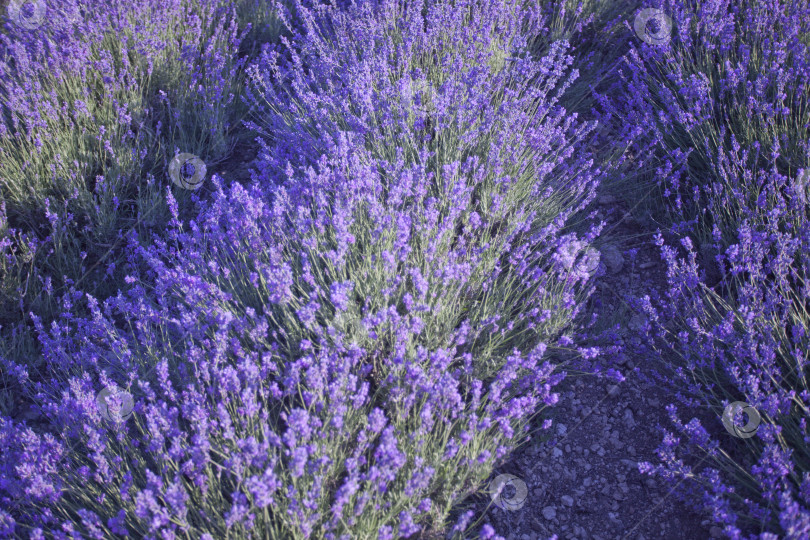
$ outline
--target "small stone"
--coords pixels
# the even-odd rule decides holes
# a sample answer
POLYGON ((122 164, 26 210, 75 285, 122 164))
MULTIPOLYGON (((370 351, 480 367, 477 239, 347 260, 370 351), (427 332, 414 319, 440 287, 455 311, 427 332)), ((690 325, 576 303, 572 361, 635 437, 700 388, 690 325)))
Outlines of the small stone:
POLYGON ((620 272, 624 264, 624 258, 620 250, 616 246, 610 245, 605 245, 601 251, 601 259, 604 261, 607 268, 613 274, 620 272))
POLYGON ((640 270, 641 269, 648 269, 654 267, 656 263, 652 262, 646 262, 639 265, 640 270))
POLYGON ((632 411, 629 409, 625 409, 624 413, 623 420, 626 426, 630 428, 635 426, 635 422, 632 411))
POLYGON ((556 516, 556 508, 553 506, 550 506, 543 508, 542 513, 545 519, 551 521, 549 520, 553 520, 556 516))
POLYGON ((592 485, 592 481, 591 477, 586 477, 583 481, 583 485, 586 487, 590 487, 592 485))
POLYGON ((709 531, 712 538, 721 538, 722 536, 722 529, 716 526, 712 526, 709 531))
POLYGON ((630 330, 637 331, 641 330, 646 322, 646 316, 639 314, 634 314, 628 322, 628 327, 630 330))
POLYGON ((571 507, 573 506, 574 502, 573 498, 571 496, 565 495, 561 497, 561 499, 562 503, 566 506, 571 507))
POLYGON ((616 198, 611 195, 607 194, 603 194, 605 195, 601 195, 598 199, 598 204, 603 205, 608 205, 615 204, 616 202, 616 198))

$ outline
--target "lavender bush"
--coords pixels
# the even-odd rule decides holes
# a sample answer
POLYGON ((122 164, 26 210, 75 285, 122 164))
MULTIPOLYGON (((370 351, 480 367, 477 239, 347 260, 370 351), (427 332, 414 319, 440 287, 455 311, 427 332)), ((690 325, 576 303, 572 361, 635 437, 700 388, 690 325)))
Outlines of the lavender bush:
POLYGON ((597 224, 581 238, 565 228, 568 219, 586 207, 603 175, 586 148, 593 124, 580 122, 557 103, 575 76, 565 42, 552 43, 546 55, 535 59, 529 47, 546 20, 541 10, 517 2, 383 3, 345 6, 277 5, 290 36, 281 48, 269 46, 251 67, 248 100, 263 149, 251 186, 227 185, 215 174, 211 201, 197 200, 199 215, 186 223, 170 187, 164 189, 170 220, 163 236, 130 230, 120 271, 126 276, 118 294, 103 300, 76 282, 57 296, 60 315, 51 323, 32 313, 47 378, 32 378, 26 365, 4 354, 1 365, 48 419, 41 430, 3 419, 0 443, 10 451, 0 470, 1 532, 36 537, 258 537, 393 538, 452 529, 459 536, 470 527, 466 516, 454 526, 445 522, 451 508, 487 478, 493 466, 526 438, 532 417, 557 400, 552 388, 562 377, 546 356, 577 315, 588 290, 590 260, 582 254, 600 230, 597 224), (94 396, 113 384, 133 394, 133 417, 125 422, 113 402, 110 421, 100 415, 94 396))
POLYGON ((666 428, 658 465, 645 464, 645 470, 665 477, 695 508, 708 509, 729 538, 806 538, 810 533, 810 459, 807 428, 809 391, 806 377, 808 317, 807 311, 808 227, 805 171, 810 163, 808 102, 810 5, 806 1, 665 1, 654 4, 675 21, 671 41, 652 46, 635 39, 614 98, 600 96, 606 121, 623 119, 621 138, 632 150, 623 181, 649 184, 652 174, 665 203, 671 228, 657 237, 670 279, 665 299, 642 302, 654 348, 675 353, 680 360, 667 373, 659 373, 655 382, 674 397, 669 409, 673 425, 666 428), (724 431, 720 419, 726 404, 743 400, 758 410, 763 420, 754 438, 735 438, 724 431), (678 406, 704 407, 708 418, 685 420, 678 406))
MULTIPOLYGON (((30 31, 7 21, 7 31, 2 37, 5 61, 0 64, 3 112, 0 128, 0 176, 3 180, 4 218, 14 230, 35 235, 41 258, 54 251, 43 272, 56 278, 78 279, 103 256, 105 244, 113 243, 121 229, 141 228, 168 220, 168 209, 159 208, 165 167, 179 147, 213 161, 227 153, 232 103, 238 102, 238 71, 241 61, 235 55, 240 43, 235 22, 234 7, 213 3, 173 2, 168 5, 153 2, 97 4, 52 1, 42 25, 30 31), (75 12, 75 18, 58 16, 65 10, 75 12)), ((25 299, 30 302, 49 289, 35 282, 42 277, 34 275, 25 299)))
MULTIPOLYGON (((28 312, 32 311, 49 320, 60 314, 56 299, 72 284, 103 298, 115 293, 123 277, 123 248, 127 231, 159 231, 171 218, 162 196, 168 162, 180 151, 192 151, 212 164, 227 156, 238 137, 233 131, 247 110, 239 99, 245 59, 238 56, 242 38, 249 27, 237 28, 241 3, 184 1, 90 2, 82 0, 47 0, 41 24, 30 29, 6 19, 0 39, 0 262, 0 325, 4 336, 2 353, 18 358, 30 357, 33 338, 28 312)), ((253 22, 267 25, 271 18, 257 12, 253 22)), ((185 207, 189 196, 178 195, 185 207)))

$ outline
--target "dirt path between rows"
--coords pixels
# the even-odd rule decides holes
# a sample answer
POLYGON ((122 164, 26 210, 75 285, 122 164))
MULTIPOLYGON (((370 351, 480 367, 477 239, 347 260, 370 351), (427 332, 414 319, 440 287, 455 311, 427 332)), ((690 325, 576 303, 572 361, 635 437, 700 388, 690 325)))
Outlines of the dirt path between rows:
MULTIPOLYGON (((492 472, 490 481, 503 474, 512 474, 526 483, 527 493, 523 506, 516 510, 504 510, 492 503, 491 496, 479 492, 453 513, 454 520, 463 510, 472 509, 475 513, 472 523, 480 518, 474 534, 487 522, 506 540, 529 540, 550 538, 556 534, 559 539, 600 540, 704 539, 722 537, 720 529, 711 525, 708 516, 697 515, 683 504, 658 480, 639 472, 638 463, 644 461, 659 463, 655 450, 662 439, 656 424, 669 425, 666 409, 669 399, 640 376, 655 367, 658 360, 631 352, 637 340, 633 329, 640 321, 623 296, 642 297, 650 292, 650 286, 662 292, 666 284, 666 271, 651 234, 629 215, 627 205, 611 195, 603 194, 597 201, 607 224, 600 245, 605 274, 596 278, 597 288, 593 297, 598 315, 619 326, 617 333, 626 347, 626 358, 617 360, 615 366, 626 378, 620 383, 591 375, 569 375, 555 388, 561 399, 551 410, 553 439, 544 442, 532 440, 517 450, 492 472), (634 262, 625 252, 633 248, 638 250, 634 262)), ((508 500, 515 496, 515 489, 507 487, 502 496, 508 500)))

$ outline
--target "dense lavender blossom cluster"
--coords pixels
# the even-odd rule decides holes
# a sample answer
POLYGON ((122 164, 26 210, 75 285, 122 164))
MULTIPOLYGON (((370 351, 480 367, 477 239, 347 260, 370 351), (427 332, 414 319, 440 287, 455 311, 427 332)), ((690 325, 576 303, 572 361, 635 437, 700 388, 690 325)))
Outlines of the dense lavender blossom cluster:
POLYGON ((655 4, 674 20, 672 40, 656 46, 638 42, 627 55, 617 99, 600 95, 604 122, 622 118, 620 137, 633 149, 633 161, 627 163, 627 182, 642 181, 644 170, 654 170, 674 226, 656 239, 669 272, 666 298, 644 304, 655 348, 675 352, 679 360, 668 372, 658 373, 655 383, 674 397, 669 410, 672 421, 659 450, 661 464, 644 466, 666 478, 693 506, 710 512, 729 538, 807 538, 810 534, 810 435, 807 430, 810 396, 806 370, 810 318, 807 311, 810 230, 804 171, 810 164, 808 90, 810 83, 810 4, 806 1, 669 0, 655 4), (734 401, 748 402, 763 418, 755 437, 743 440, 724 433, 720 420, 725 406, 734 401), (678 409, 693 406, 714 412, 711 419, 685 421, 678 409), (700 482, 679 482, 693 474, 700 482))
MULTIPOLYGON (((38 428, 0 417, 0 444, 9 450, 0 466, 0 534, 44 538, 177 537, 392 538, 445 529, 449 510, 527 435, 529 418, 558 399, 552 388, 561 380, 547 351, 581 311, 597 256, 587 247, 600 227, 579 239, 565 224, 588 204, 603 175, 586 149, 593 126, 568 113, 557 101, 576 76, 566 42, 554 43, 543 57, 532 55, 531 40, 545 29, 544 11, 517 1, 398 2, 388 0, 344 6, 275 5, 288 30, 280 44, 267 44, 249 68, 248 102, 263 151, 249 186, 213 174, 209 198, 196 198, 197 214, 186 221, 171 185, 162 183, 168 217, 164 235, 131 229, 124 235, 120 290, 104 299, 78 281, 67 280, 53 318, 29 309, 42 357, 36 369, 4 353, 0 365, 47 419, 38 428), (133 395, 132 417, 100 415, 96 395, 112 385, 133 395)), ((205 88, 185 114, 203 109, 216 116, 231 97, 194 77, 222 77, 236 64, 205 52, 188 88, 205 88)), ((35 110, 7 127, 11 140, 29 141, 44 129, 35 110)), ((120 137, 147 137, 124 119, 100 133, 99 145, 115 145, 120 137)), ((148 51, 164 42, 157 36, 141 41, 150 69, 176 69, 148 51)), ((161 17, 187 11, 144 0, 135 9, 161 17)), ((222 18, 213 6, 189 16, 192 29, 222 18)), ((125 7, 114 2, 97 20, 121 21, 125 7)), ((239 45, 236 29, 216 23, 231 47, 239 45)), ((122 49, 107 64, 126 68, 127 53, 122 49)), ((452 528, 461 534, 470 522, 466 515, 452 528)), ((126 75, 107 88, 126 90, 126 75)), ((183 130, 182 114, 168 123, 183 130)), ((77 65, 102 61, 91 55, 77 65)))
POLYGON ((123 237, 128 230, 157 230, 170 218, 161 195, 166 166, 179 151, 191 152, 207 160, 222 158, 233 144, 232 127, 239 105, 238 75, 245 61, 238 53, 245 30, 238 27, 236 5, 226 1, 206 2, 174 0, 168 2, 138 1, 40 0, 45 12, 40 23, 30 28, 7 19, 0 35, 0 174, 3 292, 0 302, 0 324, 10 330, 31 309, 52 318, 59 310, 54 297, 75 282, 106 295, 113 294, 123 275, 121 271, 123 237))
MULTIPOLYGON (((642 351, 665 360, 645 376, 670 401, 657 463, 640 462, 640 472, 663 477, 690 506, 710 514, 729 539, 810 538, 810 388, 808 384, 810 228, 807 211, 810 179, 810 0, 662 0, 638 2, 636 22, 609 15, 594 33, 600 0, 313 1, 309 0, 38 0, 24 22, 14 10, 0 38, 0 538, 405 538, 442 532, 468 536, 475 512, 451 513, 531 432, 534 415, 557 402, 562 360, 577 352, 578 369, 602 371, 620 383, 625 376, 603 362, 631 351, 624 343, 590 347, 579 321, 604 258, 592 245, 605 227, 585 211, 605 179, 640 187, 664 207, 655 241, 667 273, 666 291, 640 299, 642 351), (618 67, 600 63, 599 40, 617 34, 623 23, 630 48, 618 67), (252 143, 259 149, 251 171, 236 179, 218 167, 252 143), (727 426, 747 423, 741 412, 726 419, 730 404, 742 402, 762 419, 752 437, 736 437, 727 426), (579 92, 595 105, 585 122, 568 105, 579 92), (619 155, 617 168, 591 153, 607 147, 619 155)), ((486 523, 477 532, 483 538, 502 538, 486 523)))

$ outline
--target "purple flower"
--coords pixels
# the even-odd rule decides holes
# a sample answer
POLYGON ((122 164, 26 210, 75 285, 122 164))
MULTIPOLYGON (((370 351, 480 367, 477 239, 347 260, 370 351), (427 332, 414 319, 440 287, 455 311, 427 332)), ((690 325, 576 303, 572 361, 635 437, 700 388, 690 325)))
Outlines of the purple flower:
MULTIPOLYGON (((405 5, 385 0, 381 10, 365 5, 276 8, 287 31, 281 39, 254 49, 276 10, 252 9, 245 19, 236 6, 213 4, 193 9, 172 0, 155 11, 154 0, 101 8, 48 54, 27 44, 40 42, 13 33, 15 75, 0 74, 9 98, 0 108, 0 148, 14 161, 0 160, 0 177, 25 178, 33 174, 94 189, 74 196, 55 190, 47 204, 14 199, 15 213, 30 203, 51 229, 4 233, 0 249, 10 276, 33 274, 21 305, 33 322, 31 338, 42 350, 35 382, 24 367, 2 360, 52 422, 47 436, 2 420, 0 442, 10 450, 0 466, 0 496, 22 501, 8 515, 26 527, 96 536, 101 522, 116 534, 174 538, 193 531, 204 538, 248 531, 307 536, 321 530, 332 538, 369 534, 409 537, 421 531, 437 465, 410 458, 407 448, 464 464, 460 485, 494 456, 505 458, 518 425, 540 402, 554 404, 556 377, 540 361, 552 336, 570 332, 588 292, 576 266, 581 250, 598 235, 595 228, 581 238, 563 234, 567 223, 584 211, 604 174, 589 151, 591 124, 582 122, 558 101, 576 78, 568 43, 554 43, 540 59, 528 54, 502 62, 502 44, 524 53, 552 20, 540 7, 474 2, 405 5), (161 173, 166 156, 188 151, 219 161, 229 150, 245 106, 254 120, 244 126, 260 148, 249 184, 214 175, 204 196, 178 197, 161 173), (96 389, 114 381, 138 395, 134 421, 112 429, 99 419, 93 401, 96 389), (42 116, 75 128, 89 163, 52 156, 49 148, 69 146, 42 116), (66 104, 37 85, 63 76, 82 83, 66 104), (64 482, 93 494, 82 516, 61 495, 64 482), (360 528, 392 510, 399 520, 371 532, 360 528), (152 70, 165 65, 185 66, 168 79, 152 70), (126 36, 114 52, 99 36, 126 36), (147 90, 149 110, 127 101, 147 90), (36 156, 22 151, 32 141, 47 141, 36 156), (432 434, 437 426, 450 431, 447 447, 432 434), (414 69, 437 52, 435 65, 414 69), (71 275, 50 276, 55 267, 71 275), (356 43, 369 43, 358 57, 356 43)), ((688 98, 706 100, 705 81, 694 79, 688 98)), ((745 248, 740 256, 750 265, 760 251, 745 248)), ((762 469, 780 472, 778 455, 762 469)), ((472 515, 455 524, 464 530, 472 515)))
POLYGON ((354 287, 353 283, 350 281, 340 283, 333 283, 330 288, 331 300, 337 310, 344 311, 348 308, 349 302, 349 295, 352 291, 354 287))

